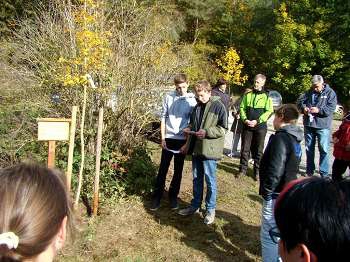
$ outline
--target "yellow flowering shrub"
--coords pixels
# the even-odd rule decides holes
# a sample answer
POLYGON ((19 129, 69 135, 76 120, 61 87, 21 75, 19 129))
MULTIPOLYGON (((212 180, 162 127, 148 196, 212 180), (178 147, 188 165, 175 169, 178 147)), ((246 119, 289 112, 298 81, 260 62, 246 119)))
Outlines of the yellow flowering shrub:
POLYGON ((104 30, 99 24, 102 18, 101 9, 102 2, 93 0, 83 0, 74 12, 75 32, 66 32, 74 34, 76 53, 70 57, 60 57, 58 60, 59 81, 66 87, 80 86, 86 83, 86 74, 100 75, 107 71, 106 65, 111 53, 109 46, 109 38, 112 34, 109 32, 104 30))
POLYGON ((233 47, 229 47, 225 52, 220 58, 216 60, 216 63, 220 69, 220 74, 224 79, 233 84, 238 85, 243 85, 249 77, 246 75, 242 75, 242 70, 244 66, 244 65, 241 61, 240 63, 240 58, 238 53, 233 47))

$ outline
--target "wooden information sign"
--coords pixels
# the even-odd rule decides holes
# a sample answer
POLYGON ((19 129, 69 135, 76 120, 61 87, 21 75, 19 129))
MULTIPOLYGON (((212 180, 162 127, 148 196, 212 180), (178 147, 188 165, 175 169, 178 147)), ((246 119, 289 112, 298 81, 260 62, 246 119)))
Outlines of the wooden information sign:
POLYGON ((38 125, 38 141, 49 141, 48 160, 48 167, 53 168, 55 165, 55 153, 56 141, 65 141, 69 140, 70 130, 70 125, 71 119, 57 118, 43 118, 37 119, 38 125))
POLYGON ((69 140, 69 128, 71 120, 72 119, 56 118, 42 118, 37 120, 38 124, 38 141, 65 141, 69 140))

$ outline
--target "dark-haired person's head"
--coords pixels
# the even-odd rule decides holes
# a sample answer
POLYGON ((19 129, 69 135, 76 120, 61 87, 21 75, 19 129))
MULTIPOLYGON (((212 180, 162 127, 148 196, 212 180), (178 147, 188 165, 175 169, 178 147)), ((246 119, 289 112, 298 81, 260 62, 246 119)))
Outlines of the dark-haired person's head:
POLYGON ((273 124, 275 129, 277 130, 284 124, 293 124, 295 125, 297 123, 299 115, 299 112, 295 104, 285 104, 276 110, 274 119, 273 124))
POLYGON ((219 78, 216 84, 215 83, 215 87, 220 89, 223 93, 224 91, 225 93, 227 85, 227 81, 223 78, 219 78))
POLYGON ((309 261, 315 262, 332 261, 343 261, 347 260, 350 244, 350 181, 335 182, 321 178, 309 178, 307 179, 294 181, 287 185, 277 200, 274 213, 277 226, 280 232, 279 252, 281 257, 284 262, 309 261))
POLYGON ((72 218, 69 197, 66 189, 65 178, 63 174, 57 171, 36 165, 22 164, 0 170, 0 262, 21 261, 34 261, 38 262, 45 261, 51 261, 59 249, 63 246, 66 236, 66 229, 71 227, 72 218))

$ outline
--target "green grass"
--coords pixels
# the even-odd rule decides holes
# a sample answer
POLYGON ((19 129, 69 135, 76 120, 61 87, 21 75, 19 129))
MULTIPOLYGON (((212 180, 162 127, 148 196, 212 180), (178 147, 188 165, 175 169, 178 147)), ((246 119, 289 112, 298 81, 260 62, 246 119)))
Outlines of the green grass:
MULTIPOLYGON (((81 216, 80 230, 74 243, 68 243, 58 259, 60 261, 118 261, 133 262, 158 261, 261 261, 259 239, 261 203, 261 199, 258 195, 258 184, 249 177, 234 178, 234 173, 238 172, 238 160, 225 157, 219 164, 217 173, 218 185, 218 193, 216 219, 213 225, 208 226, 203 223, 203 217, 200 213, 189 217, 182 217, 170 210, 166 195, 164 197, 161 208, 157 212, 152 212, 147 209, 150 203, 149 199, 136 196, 129 197, 102 209, 99 217, 91 219, 81 216)), ((181 207, 188 205, 192 196, 192 185, 191 162, 186 159, 180 196, 180 203, 181 207)), ((154 162, 159 164, 160 151, 159 147, 151 144, 154 162)), ((173 171, 169 170, 167 184, 168 186, 173 171)))

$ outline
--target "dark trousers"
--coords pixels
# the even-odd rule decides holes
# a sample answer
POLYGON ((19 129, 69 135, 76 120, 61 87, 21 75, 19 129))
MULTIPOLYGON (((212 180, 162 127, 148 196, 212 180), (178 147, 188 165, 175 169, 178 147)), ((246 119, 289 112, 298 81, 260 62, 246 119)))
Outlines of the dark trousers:
POLYGON ((242 138, 241 154, 240 163, 240 171, 242 172, 246 172, 248 167, 248 163, 250 154, 249 153, 251 152, 252 157, 254 161, 254 174, 257 175, 259 171, 260 161, 261 158, 263 153, 264 143, 265 137, 267 132, 267 128, 263 128, 255 129, 256 130, 249 129, 245 126, 243 127, 242 138))
MULTIPOLYGON (((180 153, 176 154, 167 150, 162 149, 161 160, 157 177, 155 187, 154 198, 158 200, 162 198, 165 186, 166 177, 171 161, 174 155, 174 172, 172 180, 169 189, 169 199, 176 199, 178 195, 180 188, 182 176, 183 167, 185 158, 186 155, 180 153)), ((178 150, 185 144, 186 140, 166 139, 167 148, 173 150, 178 150)))
POLYGON ((345 170, 349 167, 350 169, 350 160, 344 160, 335 158, 334 163, 333 161, 332 172, 332 179, 335 181, 341 181, 342 179, 342 175, 347 171, 345 170))

